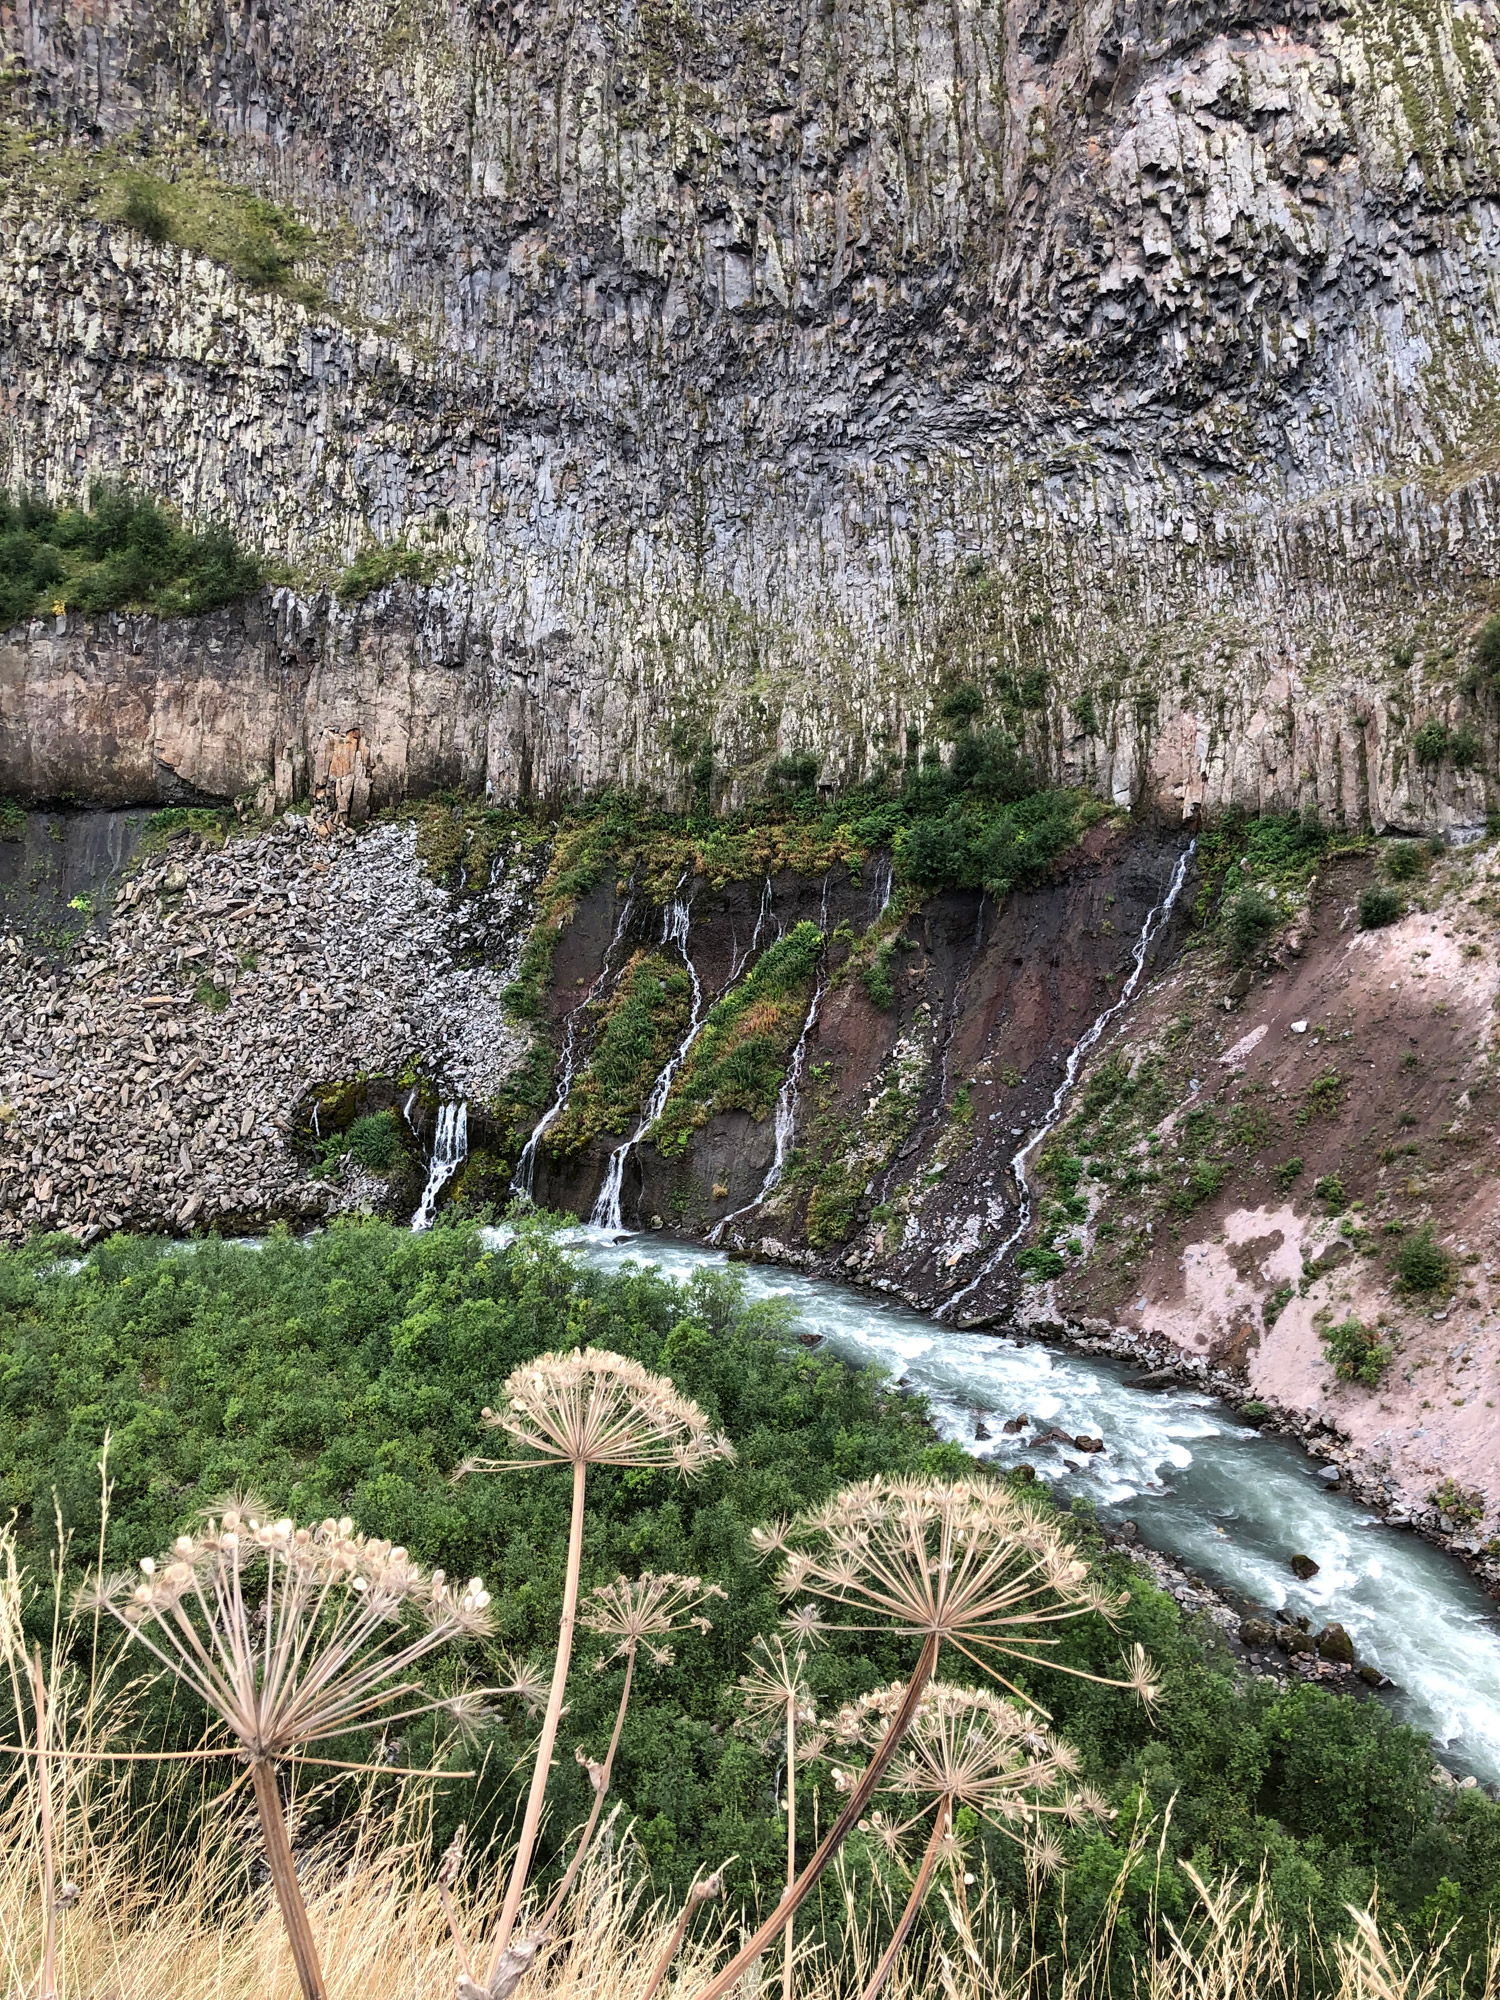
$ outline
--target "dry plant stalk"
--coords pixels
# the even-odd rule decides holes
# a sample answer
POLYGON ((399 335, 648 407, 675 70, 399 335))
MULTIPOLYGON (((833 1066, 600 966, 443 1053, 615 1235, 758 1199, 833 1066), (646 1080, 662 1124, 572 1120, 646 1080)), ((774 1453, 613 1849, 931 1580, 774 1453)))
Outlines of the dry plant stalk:
MULTIPOLYGON (((991 1690, 934 1681, 928 1685, 908 1731, 887 1768, 883 1788, 922 1801, 915 1818, 888 1831, 893 1844, 935 1803, 929 1840, 892 1940, 863 1991, 862 2000, 876 2000, 918 1915, 940 1856, 946 1851, 961 1867, 961 1853, 951 1838, 955 1811, 964 1805, 1021 1846, 1045 1869, 1061 1859, 1055 1844, 1042 1848, 1035 1836, 1051 1816, 1074 1825, 1113 1817, 1104 1799, 1091 1788, 1071 1785, 1080 1764, 1074 1748, 1042 1727, 1033 1715, 991 1690)), ((841 1711, 834 1730, 841 1741, 878 1749, 907 1690, 900 1685, 870 1692, 841 1711)), ((845 1788, 854 1782, 850 1774, 840 1774, 845 1788)))
POLYGON ((491 1994, 516 1969, 503 1966, 526 1885, 541 1817, 572 1652, 581 1567, 586 1473, 589 1465, 673 1469, 686 1479, 712 1462, 734 1456, 727 1439, 711 1430, 706 1413, 678 1393, 669 1380, 653 1374, 634 1361, 600 1350, 575 1350, 570 1354, 545 1354, 515 1370, 504 1384, 506 1403, 500 1411, 484 1410, 484 1419, 526 1450, 519 1459, 465 1461, 457 1476, 477 1471, 519 1471, 566 1463, 573 1469, 570 1532, 554 1668, 520 1834, 484 1982, 491 1994))
POLYGON ((145 1558, 138 1574, 113 1577, 79 1594, 79 1605, 107 1610, 167 1670, 192 1689, 233 1736, 248 1766, 273 1883, 305 2000, 326 2000, 322 1969, 293 1860, 289 1830, 279 1797, 276 1767, 286 1758, 381 1723, 390 1726, 442 1708, 460 1720, 475 1711, 471 1701, 433 1701, 410 1675, 417 1662, 445 1643, 490 1631, 489 1598, 478 1578, 456 1591, 440 1570, 426 1572, 400 1547, 355 1533, 348 1518, 299 1529, 287 1518, 267 1522, 254 1502, 238 1499, 194 1533, 181 1535, 160 1562, 145 1558))
MULTIPOLYGON (((887 1764, 911 1725, 945 1643, 991 1674, 1028 1706, 1045 1713, 1000 1672, 1000 1661, 1043 1665, 1093 1681, 1107 1680, 1046 1657, 1056 1643, 1051 1627, 1092 1611, 1113 1620, 1125 1602, 1097 1587, 1051 1515, 995 1482, 878 1478, 849 1487, 787 1524, 756 1532, 763 1553, 786 1552, 779 1585, 784 1595, 813 1594, 852 1614, 826 1629, 856 1632, 888 1630, 922 1640, 916 1668, 840 1815, 772 1913, 695 1999, 717 2000, 780 1934, 866 1810, 887 1764)), ((1136 1647, 1122 1682, 1148 1701, 1157 1693, 1146 1656, 1136 1647)))
MULTIPOLYGON (((752 1649, 750 1671, 738 1679, 740 1701, 749 1721, 783 1738, 786 1776, 787 1848, 786 1881, 789 1887, 796 1877, 796 1769, 799 1758, 798 1724, 816 1725, 816 1710, 805 1678, 806 1652, 800 1645, 789 1651, 781 1635, 758 1638, 752 1649)), ((788 1917, 783 1948, 782 2000, 792 2000, 794 1965, 794 1923, 788 1917)), ((801 1633, 809 1630, 805 1620, 795 1628, 801 1633)))

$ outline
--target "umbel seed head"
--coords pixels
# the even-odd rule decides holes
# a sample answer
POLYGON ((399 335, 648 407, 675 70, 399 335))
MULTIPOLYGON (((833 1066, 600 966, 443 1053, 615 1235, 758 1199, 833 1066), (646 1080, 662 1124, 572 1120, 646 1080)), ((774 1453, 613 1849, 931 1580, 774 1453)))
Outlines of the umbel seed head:
POLYGON ((504 1385, 505 1399, 499 1409, 483 1411, 484 1420, 524 1448, 527 1456, 506 1460, 470 1459, 460 1469, 460 1476, 471 1471, 526 1470, 548 1463, 670 1469, 688 1478, 715 1460, 733 1458, 732 1446, 696 1404, 679 1394, 669 1379, 653 1374, 638 1363, 605 1350, 575 1350, 569 1354, 543 1354, 513 1371, 504 1385))

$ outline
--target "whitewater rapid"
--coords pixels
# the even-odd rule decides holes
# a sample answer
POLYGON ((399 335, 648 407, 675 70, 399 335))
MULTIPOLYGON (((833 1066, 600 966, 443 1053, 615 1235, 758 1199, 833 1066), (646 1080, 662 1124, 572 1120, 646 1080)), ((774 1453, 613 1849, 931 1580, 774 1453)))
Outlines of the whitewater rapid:
POLYGON ((1396 1684, 1387 1697, 1400 1716, 1426 1733, 1449 1764, 1487 1781, 1500 1779, 1500 1622, 1495 1608, 1457 1559, 1382 1520, 1346 1494, 1329 1491, 1312 1459, 1289 1440, 1255 1431, 1215 1397, 1184 1387, 1155 1392, 1127 1386, 1128 1366, 1035 1341, 959 1331, 862 1290, 766 1266, 730 1261, 717 1251, 662 1237, 578 1227, 562 1236, 588 1264, 611 1271, 630 1258, 685 1280, 704 1267, 733 1269, 751 1299, 782 1299, 795 1310, 800 1330, 822 1335, 828 1351, 857 1366, 877 1366, 928 1398, 937 1430, 977 1458, 999 1466, 1026 1463, 1062 1494, 1090 1497, 1106 1519, 1133 1518, 1147 1544, 1180 1559, 1212 1583, 1277 1612, 1345 1625, 1362 1663, 1374 1664, 1396 1684), (1106 1450, 1088 1456, 1053 1445, 1027 1451, 1025 1434, 1007 1436, 999 1425, 1023 1413, 1040 1426, 1104 1437, 1106 1450), (1302 1582, 1288 1568, 1294 1553, 1316 1561, 1318 1574, 1302 1582), (975 1439, 976 1421, 992 1431, 989 1440, 975 1439))

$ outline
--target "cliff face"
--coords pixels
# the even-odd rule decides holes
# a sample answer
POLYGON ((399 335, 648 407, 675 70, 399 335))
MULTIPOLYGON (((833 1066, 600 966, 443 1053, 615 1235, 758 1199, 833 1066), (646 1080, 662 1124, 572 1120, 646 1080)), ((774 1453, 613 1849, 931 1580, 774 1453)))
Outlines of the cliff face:
POLYGON ((81 7, 8 0, 0 15, 14 76, 11 117, 43 135, 5 200, 0 261, 6 477, 73 492, 89 472, 124 472, 198 515, 221 511, 290 566, 291 585, 234 613, 173 629, 123 622, 12 634, 0 651, 0 788, 109 794, 287 788, 324 768, 354 803, 461 779, 506 794, 624 778, 680 793, 711 742, 722 786, 747 791, 775 753, 812 751, 830 783, 868 771, 929 723, 940 687, 970 680, 1052 768, 1124 803, 1298 805, 1387 825, 1476 827, 1486 811, 1482 773, 1414 766, 1408 737, 1426 715, 1471 723, 1496 762, 1494 699, 1464 708, 1465 641, 1494 598, 1500 12, 1490 3, 958 0, 879 11, 838 0, 658 0, 629 10, 309 0, 213 10, 102 0, 81 7), (247 289, 218 264, 81 211, 62 165, 139 141, 186 146, 323 232, 328 306, 247 289), (437 575, 342 607, 320 586, 369 537, 421 547, 437 575))

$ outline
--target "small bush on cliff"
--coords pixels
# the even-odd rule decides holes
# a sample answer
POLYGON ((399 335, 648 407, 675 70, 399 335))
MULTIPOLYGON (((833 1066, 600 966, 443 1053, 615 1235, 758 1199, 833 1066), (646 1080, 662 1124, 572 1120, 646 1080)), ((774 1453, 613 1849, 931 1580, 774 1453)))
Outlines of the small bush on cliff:
POLYGON ((343 1148, 352 1155, 358 1164, 374 1173, 389 1173, 403 1166, 406 1156, 401 1135, 400 1123, 395 1112, 389 1109, 355 1118, 342 1138, 343 1148))
POLYGON ((1352 1317, 1323 1330, 1321 1340, 1338 1379, 1371 1388, 1377 1386, 1391 1365, 1393 1352, 1380 1338, 1376 1330, 1352 1317))
POLYGON ((1426 872, 1427 858, 1421 844, 1413 841, 1396 841, 1386 849, 1383 858, 1385 871, 1392 881, 1407 882, 1418 879, 1426 872))
POLYGON ((1262 947, 1281 920, 1281 910, 1272 898, 1253 888, 1242 889, 1228 906, 1225 915, 1225 928, 1235 956, 1241 959, 1253 957, 1262 947))
POLYGON ((90 489, 88 508, 57 508, 35 496, 0 496, 0 627, 65 609, 95 616, 122 609, 170 618, 204 613, 248 595, 261 582, 261 568, 222 525, 195 532, 185 527, 171 511, 128 489, 96 482, 90 489))
POLYGON ((1426 1225, 1406 1242, 1398 1252, 1395 1262, 1396 1275, 1403 1290, 1412 1294, 1427 1295, 1444 1289, 1452 1279, 1453 1259, 1434 1240, 1431 1225, 1426 1225))
POLYGON ((435 558, 410 547, 403 539, 389 544, 369 543, 342 572, 335 586, 336 594, 345 601, 360 601, 394 582, 402 581, 425 586, 433 581, 438 566, 435 558))
POLYGON ((1474 641, 1474 666, 1465 683, 1470 693, 1480 693, 1500 685, 1500 616, 1493 616, 1482 626, 1474 641))
POLYGON ((1450 733, 1445 724, 1433 717, 1416 730, 1411 739, 1412 752, 1419 766, 1428 768, 1440 765, 1450 750, 1450 733))
POLYGON ((1358 912, 1360 928, 1366 930, 1389 926, 1401 916, 1404 906, 1401 896, 1388 886, 1376 884, 1367 888, 1361 895, 1358 912))

